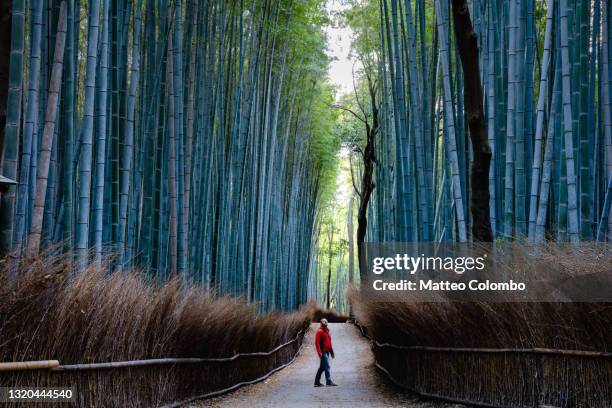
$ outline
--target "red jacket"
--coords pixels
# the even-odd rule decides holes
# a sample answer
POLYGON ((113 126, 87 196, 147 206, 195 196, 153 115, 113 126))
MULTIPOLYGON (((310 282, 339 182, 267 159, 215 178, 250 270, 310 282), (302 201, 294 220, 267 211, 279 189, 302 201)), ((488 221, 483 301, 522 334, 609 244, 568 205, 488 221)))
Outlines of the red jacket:
POLYGON ((315 344, 318 355, 321 357, 323 352, 329 352, 333 354, 331 335, 328 328, 324 327, 320 327, 317 331, 315 337, 315 344))

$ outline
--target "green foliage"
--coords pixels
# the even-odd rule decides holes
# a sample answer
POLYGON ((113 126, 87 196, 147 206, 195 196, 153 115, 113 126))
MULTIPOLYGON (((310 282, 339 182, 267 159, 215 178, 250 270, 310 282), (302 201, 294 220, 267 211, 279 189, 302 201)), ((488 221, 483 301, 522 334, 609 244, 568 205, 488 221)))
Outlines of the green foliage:
POLYGON ((318 169, 320 180, 320 202, 323 207, 327 206, 332 198, 337 188, 338 161, 337 157, 341 144, 341 140, 339 137, 337 124, 339 113, 335 110, 329 107, 333 100, 334 94, 332 87, 327 84, 318 84, 316 89, 317 97, 313 103, 312 110, 311 127, 312 141, 309 147, 309 160, 311 160, 313 168, 318 169))
POLYGON ((315 279, 312 296, 321 304, 327 306, 328 302, 330 307, 341 312, 348 312, 348 300, 346 296, 346 290, 349 284, 348 268, 349 246, 350 241, 348 236, 347 225, 348 206, 347 195, 352 193, 352 186, 350 178, 348 154, 346 149, 342 149, 335 157, 336 167, 336 177, 333 183, 334 189, 326 196, 319 213, 317 233, 317 255, 314 275, 315 279), (328 300, 328 288, 331 296, 328 300))
POLYGON ((378 57, 381 52, 380 43, 380 28, 379 7, 377 1, 367 0, 346 0, 346 4, 349 6, 339 17, 339 23, 351 28, 355 34, 351 46, 351 50, 355 57, 363 61, 365 66, 376 67, 378 57))

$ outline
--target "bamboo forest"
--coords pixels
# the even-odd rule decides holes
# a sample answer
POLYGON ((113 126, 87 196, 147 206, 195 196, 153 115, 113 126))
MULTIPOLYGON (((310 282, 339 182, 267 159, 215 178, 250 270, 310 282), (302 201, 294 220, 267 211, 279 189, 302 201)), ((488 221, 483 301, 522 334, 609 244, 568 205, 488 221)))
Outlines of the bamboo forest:
POLYGON ((479 0, 463 1, 401 0, 8 0, 2 2, 1 52, 2 170, 5 186, 0 209, 1 250, 17 259, 48 251, 62 252, 75 274, 92 263, 119 270, 139 270, 159 284, 177 275, 185 282, 259 303, 262 310, 291 310, 310 299, 342 311, 348 310, 345 288, 358 282, 358 247, 362 242, 601 241, 610 240, 612 188, 612 10, 607 0, 479 0), (330 79, 330 69, 337 61, 329 34, 341 27, 345 36, 344 87, 330 79))

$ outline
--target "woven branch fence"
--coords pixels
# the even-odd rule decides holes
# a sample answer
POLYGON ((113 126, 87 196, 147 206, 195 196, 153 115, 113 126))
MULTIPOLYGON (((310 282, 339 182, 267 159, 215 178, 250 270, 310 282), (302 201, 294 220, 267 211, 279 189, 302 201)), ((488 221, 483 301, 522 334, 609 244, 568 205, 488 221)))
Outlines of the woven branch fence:
POLYGON ((550 407, 577 408, 612 408, 612 353, 547 349, 507 349, 412 347, 378 342, 367 335, 367 329, 355 322, 363 334, 370 340, 377 367, 397 385, 421 396, 475 406, 501 408, 550 407))
MULTIPOLYGON (((65 365, 56 366, 49 361, 42 365, 54 368, 45 368, 17 367, 11 370, 9 365, 5 365, 5 371, 0 364, 0 387, 26 387, 30 384, 34 384, 38 387, 74 387, 77 406, 88 407, 114 407, 118 400, 125 406, 136 407, 177 407, 196 400, 208 398, 232 391, 242 386, 263 380, 293 362, 301 348, 306 329, 302 329, 293 339, 266 352, 240 353, 230 357, 216 358, 170 358, 101 363, 65 365)), ((66 403, 66 407, 75 405, 66 403)))

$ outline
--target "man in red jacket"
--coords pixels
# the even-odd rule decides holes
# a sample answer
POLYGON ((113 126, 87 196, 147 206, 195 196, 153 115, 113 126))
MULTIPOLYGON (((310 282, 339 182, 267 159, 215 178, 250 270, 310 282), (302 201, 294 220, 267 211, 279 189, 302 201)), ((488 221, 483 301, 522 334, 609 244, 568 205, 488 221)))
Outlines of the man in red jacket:
POLYGON ((321 319, 321 326, 317 331, 315 337, 315 344, 318 355, 320 359, 320 365, 315 378, 314 387, 321 387, 322 385, 320 381, 322 373, 325 372, 326 382, 326 386, 338 386, 331 379, 329 357, 335 358, 332 346, 331 336, 328 327, 328 323, 326 319, 321 319))

